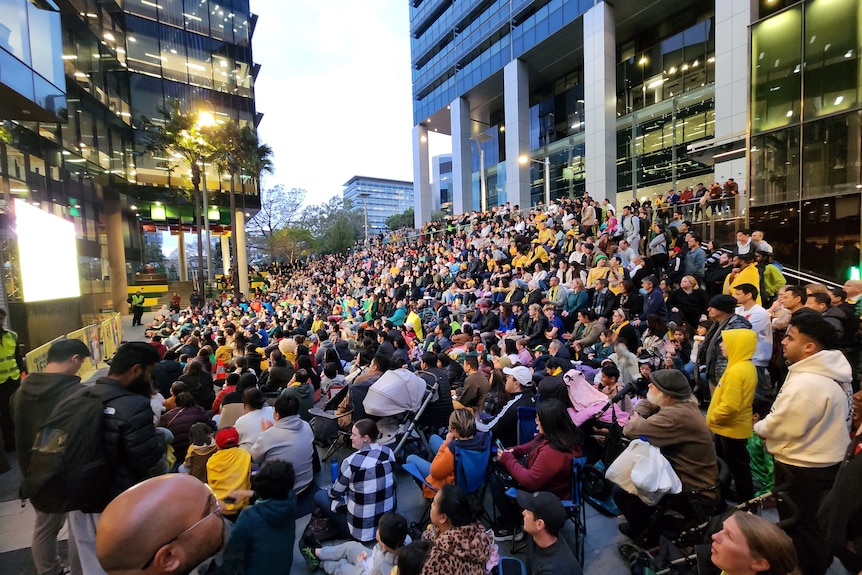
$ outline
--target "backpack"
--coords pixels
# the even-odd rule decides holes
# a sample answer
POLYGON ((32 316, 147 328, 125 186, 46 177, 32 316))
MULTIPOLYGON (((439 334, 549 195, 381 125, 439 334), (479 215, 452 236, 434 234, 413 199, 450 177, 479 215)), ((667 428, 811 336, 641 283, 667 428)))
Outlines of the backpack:
POLYGON ((100 395, 88 388, 76 393, 56 406, 49 418, 37 433, 31 452, 29 467, 26 471, 22 484, 23 491, 36 509, 45 513, 60 513, 77 510, 88 512, 100 512, 108 501, 112 475, 102 442, 103 414, 106 403, 125 394, 121 389, 100 395))

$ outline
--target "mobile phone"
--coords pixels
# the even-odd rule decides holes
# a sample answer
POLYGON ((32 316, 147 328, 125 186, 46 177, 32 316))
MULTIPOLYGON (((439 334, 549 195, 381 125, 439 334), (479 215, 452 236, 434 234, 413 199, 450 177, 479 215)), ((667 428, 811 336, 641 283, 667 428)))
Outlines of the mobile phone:
POLYGON ((227 496, 223 498, 223 501, 228 504, 233 504, 237 502, 236 498, 229 496, 227 496))
POLYGON ((503 445, 499 439, 498 439, 494 441, 499 451, 504 451, 505 449, 503 445))

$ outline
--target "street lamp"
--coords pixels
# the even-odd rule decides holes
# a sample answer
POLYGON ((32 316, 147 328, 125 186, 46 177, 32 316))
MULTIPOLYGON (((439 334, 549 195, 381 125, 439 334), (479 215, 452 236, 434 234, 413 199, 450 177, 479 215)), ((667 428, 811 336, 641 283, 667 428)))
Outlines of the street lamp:
POLYGON ((365 240, 366 246, 369 242, 369 228, 368 219, 367 198, 371 197, 371 193, 367 192, 359 192, 358 197, 362 199, 363 206, 364 210, 364 218, 365 240))
MULTIPOLYGON (((206 244, 206 280, 211 282, 213 277, 211 251, 211 235, 208 208, 208 196, 206 176, 206 165, 201 157, 202 197, 202 214, 204 221, 206 244)), ((216 121, 214 115, 208 111, 201 111, 197 113, 196 125, 198 129, 210 128, 216 125, 216 121)), ((205 298, 206 288, 204 288, 201 295, 205 298)))
POLYGON ((470 138, 472 141, 476 142, 479 153, 480 161, 480 207, 482 212, 487 211, 487 184, 485 170, 484 143, 492 139, 493 137, 483 132, 479 132, 470 138))
POLYGON ((546 208, 550 203, 550 160, 547 155, 543 160, 538 160, 530 158, 525 155, 519 156, 519 164, 525 165, 529 162, 539 164, 544 166, 544 201, 546 208))

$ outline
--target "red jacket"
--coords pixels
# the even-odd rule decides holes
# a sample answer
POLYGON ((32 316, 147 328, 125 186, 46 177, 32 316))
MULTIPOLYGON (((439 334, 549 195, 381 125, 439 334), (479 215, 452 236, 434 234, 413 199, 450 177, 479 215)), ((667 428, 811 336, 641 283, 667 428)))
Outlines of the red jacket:
POLYGON ((530 442, 516 447, 510 452, 503 452, 499 457, 500 462, 512 476, 528 492, 548 491, 563 499, 570 498, 572 463, 572 459, 581 455, 583 451, 578 447, 569 452, 556 451, 543 436, 539 435, 530 442), (526 467, 517 460, 527 454, 526 467))

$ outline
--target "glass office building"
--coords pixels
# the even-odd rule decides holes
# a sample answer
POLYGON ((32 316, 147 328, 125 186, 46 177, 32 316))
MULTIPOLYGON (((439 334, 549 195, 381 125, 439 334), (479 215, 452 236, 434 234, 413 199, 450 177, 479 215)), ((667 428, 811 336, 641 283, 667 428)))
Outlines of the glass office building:
POLYGON ((683 0, 620 0, 615 2, 564 0, 502 0, 494 1, 411 0, 410 25, 413 72, 414 170, 417 224, 427 219, 437 198, 428 185, 427 135, 430 130, 452 135, 452 201, 455 214, 507 202, 526 207, 544 199, 546 160, 551 198, 583 195, 620 203, 698 184, 735 180, 744 196, 732 212, 696 224, 701 234, 729 244, 740 226, 763 227, 780 244, 789 263, 836 279, 859 262, 860 135, 859 0, 725 0, 710 2, 683 0), (817 224, 818 233, 800 244, 801 227, 817 224))
POLYGON ((352 209, 360 211, 367 215, 368 233, 373 234, 388 231, 386 220, 391 216, 402 213, 406 210, 414 206, 413 183, 404 181, 359 176, 355 176, 344 184, 342 195, 343 199, 350 202, 352 209))
MULTIPOLYGON (((254 103, 254 78, 258 70, 251 57, 251 41, 256 16, 250 13, 248 0, 171 0, 157 3, 143 0, 0 0, 0 144, 0 172, 6 210, 17 197, 74 223, 76 229, 81 296, 74 304, 78 313, 70 313, 69 301, 42 304, 47 318, 73 317, 78 328, 83 317, 106 308, 125 308, 127 288, 146 264, 144 233, 159 230, 190 233, 194 228, 188 165, 146 154, 140 135, 144 125, 160 122, 159 107, 173 98, 188 112, 207 110, 219 118, 238 120, 242 124, 256 125, 260 118, 254 103)), ((208 167, 209 218, 217 234, 229 227, 228 183, 208 167)), ((254 181, 237 182, 239 207, 250 212, 259 210, 259 198, 254 181)), ((18 293, 7 294, 10 306, 17 304, 18 293)), ((6 276, 16 275, 14 260, 6 276)))

